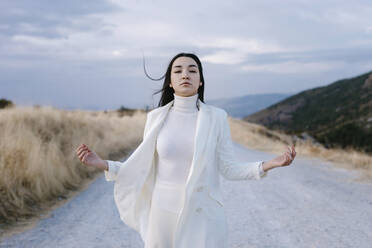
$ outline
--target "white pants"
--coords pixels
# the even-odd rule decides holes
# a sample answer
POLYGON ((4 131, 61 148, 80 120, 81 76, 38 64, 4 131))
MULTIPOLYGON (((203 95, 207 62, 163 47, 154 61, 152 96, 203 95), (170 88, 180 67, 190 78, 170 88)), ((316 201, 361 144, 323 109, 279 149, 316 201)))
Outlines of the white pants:
POLYGON ((154 187, 152 198, 151 208, 149 218, 149 225, 145 241, 144 240, 145 248, 173 248, 174 234, 176 227, 178 215, 183 205, 184 185, 177 184, 161 181, 157 181, 154 187))

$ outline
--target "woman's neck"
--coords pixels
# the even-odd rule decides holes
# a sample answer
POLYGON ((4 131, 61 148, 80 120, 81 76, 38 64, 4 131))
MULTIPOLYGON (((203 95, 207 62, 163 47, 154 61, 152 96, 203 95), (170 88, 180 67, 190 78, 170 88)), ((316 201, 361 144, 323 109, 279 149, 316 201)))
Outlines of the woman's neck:
POLYGON ((198 97, 198 93, 192 96, 186 96, 188 97, 176 95, 177 94, 173 93, 174 97, 174 101, 173 110, 178 112, 182 112, 193 113, 198 111, 197 104, 198 97))

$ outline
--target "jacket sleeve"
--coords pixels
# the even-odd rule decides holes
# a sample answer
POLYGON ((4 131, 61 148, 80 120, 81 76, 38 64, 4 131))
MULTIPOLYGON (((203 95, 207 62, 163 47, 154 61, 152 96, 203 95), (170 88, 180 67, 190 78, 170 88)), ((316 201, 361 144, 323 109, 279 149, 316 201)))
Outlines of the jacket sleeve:
POLYGON ((236 159, 234 151, 227 117, 228 116, 225 110, 223 113, 220 123, 220 130, 219 135, 217 139, 217 151, 218 169, 221 175, 225 178, 229 180, 252 180, 250 179, 258 180, 267 175, 267 172, 264 172, 262 165, 263 161, 251 162, 242 162, 236 161, 236 159))
MULTIPOLYGON (((108 164, 108 171, 104 170, 105 177, 106 181, 115 181, 121 165, 122 167, 124 164, 124 162, 116 161, 106 160, 108 164)), ((150 120, 149 121, 150 113, 151 111, 147 113, 144 131, 143 138, 144 140, 149 130, 149 126, 150 120)))

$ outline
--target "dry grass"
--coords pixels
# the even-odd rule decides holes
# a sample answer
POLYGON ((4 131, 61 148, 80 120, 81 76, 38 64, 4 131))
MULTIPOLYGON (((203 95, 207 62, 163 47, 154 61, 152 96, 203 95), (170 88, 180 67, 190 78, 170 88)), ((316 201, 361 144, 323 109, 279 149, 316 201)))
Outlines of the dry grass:
MULTIPOLYGON (((138 111, 131 116, 116 112, 65 111, 48 107, 18 107, 0 110, 0 227, 5 227, 20 220, 24 220, 37 215, 44 210, 56 206, 57 199, 69 197, 71 192, 78 190, 87 182, 96 176, 98 171, 81 164, 75 154, 76 148, 83 142, 105 159, 120 159, 138 146, 142 139, 143 129, 146 117, 145 113, 138 111)), ((279 153, 283 152, 287 144, 294 142, 290 136, 274 131, 269 130, 262 126, 235 119, 229 118, 232 136, 233 140, 250 148, 279 153)), ((297 141, 296 148, 298 155, 305 155, 325 158, 347 168, 361 169, 368 178, 372 178, 372 157, 359 152, 350 150, 325 149, 324 147, 297 141)))
POLYGON ((250 148, 271 152, 276 154, 280 154, 285 151, 287 145, 295 143, 297 155, 316 157, 324 159, 335 163, 335 165, 348 169, 360 170, 362 174, 361 180, 372 180, 372 156, 352 149, 327 149, 323 146, 314 144, 309 141, 305 142, 294 138, 286 134, 270 130, 262 126, 229 117, 229 122, 231 129, 231 135, 233 140, 238 143, 250 148))
POLYGON ((16 221, 23 220, 36 215, 40 211, 55 204, 57 198, 64 198, 71 191, 79 189, 84 182, 94 177, 99 171, 81 164, 75 154, 76 148, 82 143, 86 144, 104 159, 119 159, 141 143, 146 115, 138 110, 132 117, 127 116, 119 117, 117 112, 104 113, 100 112, 76 111, 67 111, 55 109, 48 107, 19 107, 0 110, 0 223, 8 225, 16 221))

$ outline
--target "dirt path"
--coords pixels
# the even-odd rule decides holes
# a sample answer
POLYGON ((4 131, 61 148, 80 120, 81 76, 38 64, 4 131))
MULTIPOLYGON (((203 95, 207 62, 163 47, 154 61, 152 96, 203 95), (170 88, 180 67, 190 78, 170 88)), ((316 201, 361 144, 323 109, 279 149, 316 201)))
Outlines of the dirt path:
MULTIPOLYGON (((267 177, 260 181, 230 181, 222 180, 222 189, 224 194, 226 211, 229 227, 229 236, 230 247, 238 248, 255 247, 297 247, 353 247, 364 248, 371 247, 372 241, 372 184, 355 182, 358 173, 333 167, 331 163, 316 159, 302 158, 298 156, 291 166, 272 170, 267 177)), ((38 222, 32 229, 4 238, 0 242, 0 247, 129 247, 138 248, 143 246, 140 236, 121 222, 113 198, 113 182, 106 182, 102 173, 90 186, 64 205, 52 212, 51 216, 38 222)), ((240 160, 247 161, 267 160, 273 158, 273 154, 249 150, 235 143, 236 154, 240 160)))

